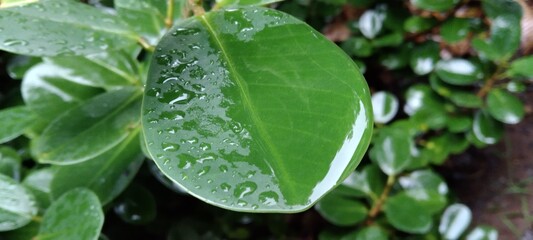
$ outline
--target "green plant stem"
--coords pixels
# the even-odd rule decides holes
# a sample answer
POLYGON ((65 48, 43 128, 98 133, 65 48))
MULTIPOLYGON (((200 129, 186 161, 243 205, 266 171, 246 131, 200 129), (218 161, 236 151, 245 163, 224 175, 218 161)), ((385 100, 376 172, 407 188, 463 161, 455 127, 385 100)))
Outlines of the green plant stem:
POLYGON ((35 222, 40 223, 42 222, 42 217, 40 216, 34 216, 30 219, 35 222))
POLYGON ((476 95, 481 98, 483 98, 492 88, 496 82, 504 78, 504 67, 502 67, 502 64, 499 64, 495 72, 485 83, 482 88, 478 91, 476 95))
POLYGON ((146 50, 150 52, 154 52, 155 51, 155 47, 149 44, 144 38, 140 37, 137 40, 140 45, 146 50))
POLYGON ((188 0, 189 5, 193 12, 195 16, 200 16, 205 14, 205 10, 202 6, 202 0, 188 0))
POLYGON ((369 217, 373 219, 374 218, 378 215, 390 192, 396 180, 395 176, 394 175, 390 175, 387 180, 386 186, 385 187, 379 198, 374 204, 372 208, 370 209, 369 213, 369 217))
POLYGON ((165 25, 167 29, 170 29, 172 27, 173 23, 174 4, 174 0, 167 0, 167 9, 165 21, 165 25))

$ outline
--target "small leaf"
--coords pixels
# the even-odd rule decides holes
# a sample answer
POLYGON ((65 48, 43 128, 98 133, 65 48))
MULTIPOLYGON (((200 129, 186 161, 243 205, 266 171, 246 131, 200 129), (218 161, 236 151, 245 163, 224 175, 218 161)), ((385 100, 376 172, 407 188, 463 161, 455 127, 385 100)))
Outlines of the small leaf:
POLYGON ((59 117, 49 125, 35 143, 33 149, 40 162, 61 165, 67 165, 85 161, 99 155, 115 146, 128 136, 131 131, 138 127, 139 121, 138 112, 140 108, 140 93, 137 89, 129 88, 125 88, 115 91, 107 92, 87 101, 78 107, 70 110, 59 117))
POLYGON ((107 204, 120 194, 129 184, 132 179, 136 174, 141 165, 144 158, 141 152, 137 133, 131 133, 123 142, 99 156, 95 158, 76 164, 56 167, 57 171, 51 185, 51 190, 53 198, 58 198, 64 193, 72 189, 79 187, 84 187, 93 191, 99 198, 102 204, 107 204))
POLYGON ((411 154, 410 149, 414 142, 405 129, 395 128, 390 127, 388 128, 382 128, 374 141, 373 139, 373 145, 370 151, 370 156, 373 161, 377 163, 383 172, 388 175, 395 175, 403 171, 409 164, 411 160, 411 154))
POLYGON ((417 7, 421 9, 432 11, 437 11, 441 12, 446 11, 454 7, 459 1, 460 0, 411 0, 410 2, 417 7))
POLYGON ((392 94, 384 91, 376 92, 372 95, 372 101, 374 118, 374 122, 384 124, 392 120, 398 111, 399 105, 398 99, 392 94))
POLYGON ((382 29, 385 16, 383 12, 379 10, 368 10, 363 13, 359 19, 359 29, 363 35, 367 38, 372 39, 376 37, 382 29))
POLYGON ((33 114, 27 107, 23 106, 18 106, 0 110, 0 122, 2 123, 2 127, 0 129, 0 143, 4 143, 13 139, 21 135, 32 123, 36 118, 33 114))
POLYGON ((385 185, 385 180, 381 171, 378 166, 372 164, 366 166, 360 171, 356 171, 349 176, 345 179, 342 185, 350 188, 358 190, 366 194, 372 198, 372 199, 377 200, 382 192, 385 185))
POLYGON ((390 70, 394 70, 399 69, 405 67, 409 64, 410 58, 410 53, 412 49, 408 47, 403 47, 401 48, 396 50, 396 52, 386 53, 381 54, 379 60, 380 64, 390 70))
POLYGON ((408 175, 400 177, 398 181, 405 190, 405 194, 418 201, 421 206, 420 211, 425 211, 431 214, 441 211, 446 205, 447 200, 448 188, 442 178, 430 170, 419 170, 413 172, 408 175))
POLYGON ((50 185, 51 182, 54 177, 56 170, 49 167, 50 168, 44 168, 33 171, 24 178, 23 185, 34 194, 36 200, 41 210, 48 208, 52 200, 51 196, 50 185))
POLYGON ((487 98, 487 109, 491 116, 497 120, 507 124, 516 124, 520 122, 523 118, 525 114, 524 106, 522 102, 515 96, 501 89, 493 89, 488 93, 487 98))
POLYGON ((472 117, 468 116, 460 115, 456 116, 452 116, 448 118, 447 125, 449 131, 453 133, 465 132, 470 129, 471 129, 472 123, 473 122, 472 117))
POLYGON ((103 12, 86 4, 74 1, 40 0, 40 1, 20 6, 5 8, 0 8, 0 17, 11 21, 0 21, 0 28, 4 30, 0 36, 0 49, 18 54, 35 56, 82 55, 113 49, 120 49, 135 44, 137 36, 126 27, 117 17, 103 12))
POLYGON ((372 225, 372 226, 362 228, 361 230, 358 230, 343 236, 339 239, 342 240, 388 240, 389 238, 386 230, 376 225, 372 225))
POLYGON ((330 222, 338 226, 349 226, 354 225, 360 222, 366 218, 368 211, 366 207, 360 202, 356 200, 351 199, 340 196, 332 192, 321 199, 318 203, 315 208, 321 215, 323 217, 330 222))
POLYGON ((37 206, 33 195, 29 191, 12 179, 4 175, 0 174, 0 232, 12 230, 22 227, 29 223, 33 217, 37 214, 37 206))
POLYGON ((521 76, 526 77, 533 78, 533 56, 527 56, 525 57, 519 58, 511 62, 510 68, 507 72, 508 75, 513 76, 521 76))
POLYGON ((473 124, 472 127, 472 131, 475 137, 480 141, 486 144, 494 144, 500 140, 503 134, 503 128, 502 124, 498 122, 486 113, 482 111, 479 111, 475 113, 473 124))
POLYGON ((20 181, 21 169, 21 159, 18 153, 13 149, 9 147, 4 146, 0 146, 0 174, 10 177, 16 181, 20 181))
POLYGON ((145 224, 150 222, 154 220, 156 216, 156 203, 154 197, 150 191, 143 187, 139 185, 133 184, 118 198, 114 207, 114 212, 124 221, 131 224, 145 224))
POLYGON ((101 206, 97 196, 89 190, 80 188, 67 192, 54 202, 47 210, 43 217, 42 223, 38 235, 33 238, 34 240, 49 239, 79 239, 94 240, 98 239, 104 220, 104 215, 102 211, 101 206))
POLYGON ((306 24, 286 14, 270 9, 253 7, 234 10, 216 11, 183 21, 169 32, 158 45, 150 70, 144 97, 142 123, 149 153, 164 174, 204 201, 230 210, 268 212, 296 212, 308 208, 331 189, 341 183, 354 169, 364 154, 370 140, 372 121, 369 91, 361 74, 350 58, 340 49, 306 24), (278 40, 273 42, 271 36, 279 36, 278 40))
POLYGON ((440 49, 439 46, 436 42, 428 41, 423 45, 419 46, 415 48, 411 54, 410 65, 416 75, 425 75, 431 72, 434 68, 436 63, 439 58, 439 53, 440 49))
POLYGON ((284 1, 282 0, 217 0, 217 6, 221 8, 241 7, 250 6, 262 6, 277 2, 284 1))
POLYGON ((413 33, 419 33, 430 29, 436 24, 436 20, 432 18, 426 18, 419 16, 410 16, 404 23, 404 29, 406 32, 413 33))
POLYGON ((498 238, 498 231, 494 228, 486 226, 477 226, 476 228, 472 229, 465 239, 468 240, 497 240, 498 238))
POLYGON ((7 72, 10 77, 14 79, 21 79, 25 76, 24 75, 30 68, 39 63, 42 62, 41 58, 27 56, 21 55, 14 55, 9 61, 7 65, 7 72))
POLYGON ((440 33, 444 41, 448 42, 449 43, 455 43, 460 41, 464 39, 468 36, 470 29, 470 19, 462 18, 452 18, 448 20, 442 25, 440 29, 440 33))
POLYGON ((470 223, 472 218, 472 214, 469 208, 462 204, 453 204, 448 206, 442 215, 441 220, 439 226, 439 232, 443 239, 458 239, 461 235, 468 227, 470 223))
MULTIPOLYGON (((498 62, 508 60, 516 51, 520 44, 521 29, 520 26, 520 18, 516 16, 508 14, 502 14, 492 19, 491 24, 491 30, 490 39, 486 40, 475 39, 472 43, 473 48, 489 59, 498 62)), ((498 1, 501 2, 513 2, 511 1, 498 1)), ((489 1, 483 1, 484 4, 489 1)))
POLYGON ((480 97, 473 93, 464 91, 454 91, 449 97, 450 101, 454 103, 456 105, 460 107, 471 108, 480 108, 483 104, 483 102, 480 97))
POLYGON ((444 111, 444 107, 443 102, 428 85, 421 84, 417 84, 410 87, 407 91, 405 95, 406 102, 404 106, 404 111, 407 115, 411 116, 415 115, 418 111, 439 112, 444 111))
POLYGON ((371 55, 373 51, 373 48, 371 44, 367 39, 360 37, 355 37, 347 40, 342 43, 342 47, 346 52, 348 54, 353 56, 362 57, 367 57, 371 55))
POLYGON ((464 59, 452 59, 448 60, 441 60, 437 63, 436 70, 435 68, 436 73, 443 81, 453 85, 470 85, 475 83, 483 78, 483 73, 479 66, 475 64, 471 61, 464 59))
POLYGON ((391 225, 400 230, 409 233, 418 234, 427 233, 431 228, 433 224, 432 218, 430 213, 423 211, 423 207, 420 202, 404 193, 400 193, 388 198, 384 206, 384 211, 387 219, 391 225))
POLYGON ((395 33, 388 34, 375 39, 371 42, 372 46, 376 48, 389 47, 393 47, 398 46, 403 43, 404 38, 403 34, 400 32, 393 32, 395 33))

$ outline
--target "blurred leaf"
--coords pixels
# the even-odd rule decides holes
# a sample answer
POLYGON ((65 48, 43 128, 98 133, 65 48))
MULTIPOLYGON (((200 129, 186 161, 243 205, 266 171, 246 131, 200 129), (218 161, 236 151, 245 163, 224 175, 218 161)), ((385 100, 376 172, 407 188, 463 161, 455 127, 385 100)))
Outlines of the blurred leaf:
POLYGON ((26 106, 18 106, 0 110, 0 122, 2 123, 2 127, 0 127, 0 143, 4 143, 9 141, 19 136, 35 121, 36 117, 26 106))
POLYGON ((495 228, 487 226, 477 226, 469 232, 470 233, 466 236, 465 240, 497 240, 498 238, 498 232, 495 228))
POLYGON ((38 209, 33 195, 25 188, 14 180, 0 173, 0 232, 16 229, 24 226, 30 222, 33 217, 37 214, 38 209))
POLYGON ((137 38, 135 33, 130 31, 117 17, 103 12, 86 4, 74 1, 39 0, 40 1, 21 6, 0 9, 0 18, 10 19, 10 21, 0 21, 0 28, 4 29, 0 37, 0 49, 18 54, 34 56, 82 55, 114 49, 119 49, 136 44, 137 38))
POLYGON ((470 92, 462 91, 454 91, 449 97, 450 101, 454 103, 456 105, 460 107, 471 108, 480 108, 483 104, 483 103, 482 99, 475 94, 470 92))
POLYGON ((140 185, 132 184, 124 192, 116 201, 114 208, 114 212, 124 221, 131 224, 146 224, 154 220, 156 216, 156 204, 155 199, 151 192, 145 188, 140 185))
POLYGON ((35 198, 36 199, 41 210, 47 209, 52 200, 50 188, 50 184, 56 173, 55 169, 49 168, 44 168, 33 171, 24 178, 23 185, 34 194, 35 198))
POLYGON ((353 232, 343 236, 340 240, 387 240, 389 239, 387 231, 380 227, 376 225, 372 225, 353 232))
POLYGON ((41 62, 42 62, 41 58, 27 56, 21 55, 16 55, 11 58, 10 58, 6 68, 9 76, 14 79, 22 79, 27 71, 29 69, 35 65, 41 62))
POLYGON ((21 159, 18 153, 13 149, 9 147, 5 146, 0 146, 0 174, 10 177, 16 181, 20 181, 21 179, 21 159))
POLYGON ((407 46, 402 46, 402 48, 396 49, 395 48, 396 52, 386 52, 381 54, 380 57, 379 61, 381 65, 385 66, 386 68, 390 70, 394 70, 402 68, 408 65, 410 60, 410 54, 412 50, 412 49, 407 46))
MULTIPOLYGON (((126 0, 114 0, 114 4, 120 18, 133 30, 144 37, 150 44, 156 44, 164 25, 165 12, 159 12, 158 8, 150 3, 150 1, 126 0)), ((178 3, 175 7, 179 7, 178 3)))
POLYGON ((500 89, 494 89, 488 92, 486 102, 487 100, 487 109, 491 116, 497 120, 507 124, 516 124, 520 122, 523 118, 525 114, 524 106, 520 99, 504 90, 500 89))
POLYGON ((446 11, 454 7, 459 1, 460 0, 411 0, 410 2, 417 7, 421 9, 432 11, 440 11, 438 12, 446 11))
POLYGON ((400 32, 393 32, 393 33, 381 36, 381 37, 376 38, 371 42, 372 46, 376 48, 389 47, 394 47, 398 46, 403 43, 404 38, 403 34, 400 32))
MULTIPOLYGON (((259 6, 266 5, 277 2, 284 1, 282 0, 216 0, 218 7, 223 8, 233 8, 237 7, 254 6, 259 6)), ((347 0, 321 0, 321 1, 332 4, 341 5, 347 2, 345 1, 347 0)))
POLYGON ((392 94, 388 92, 382 91, 378 91, 380 92, 375 92, 372 96, 372 102, 374 118, 374 122, 383 124, 388 122, 393 119, 398 111, 399 106, 399 102, 397 98, 392 94))
POLYGON ((467 37, 469 33, 470 29, 470 19, 462 18, 452 18, 447 20, 444 23, 440 28, 440 35, 442 36, 443 40, 449 43, 455 43, 460 41, 467 37))
POLYGON ((411 156, 410 149, 413 144, 412 139, 405 129, 389 127, 387 128, 381 128, 379 133, 373 141, 373 145, 370 151, 370 156, 373 161, 377 163, 383 172, 388 175, 395 175, 403 171, 409 164, 411 160, 411 156))
POLYGON ((472 124, 473 120, 470 116, 460 115, 456 115, 458 116, 451 116, 448 118, 447 125, 449 131, 455 133, 464 132, 470 129, 471 129, 472 124))
POLYGON ((415 74, 420 75, 425 75, 430 73, 434 68, 436 64, 440 57, 439 54, 440 49, 438 44, 436 42, 428 41, 422 45, 414 48, 413 52, 411 54, 410 65, 415 74))
POLYGON ((526 89, 526 85, 523 83, 519 81, 509 81, 511 82, 507 83, 506 88, 509 92, 516 93, 520 93, 525 91, 526 89))
POLYGON ((67 192, 51 204, 44 215, 38 235, 33 238, 34 240, 49 239, 75 239, 94 240, 98 239, 104 220, 104 215, 101 209, 101 206, 97 196, 89 190, 81 188, 67 192))
POLYGON ((431 214, 441 211, 446 205, 447 201, 448 187, 442 178, 431 170, 420 170, 409 173, 411 174, 403 176, 398 179, 399 184, 405 189, 405 194, 410 197, 417 200, 421 206, 421 209, 431 214))
POLYGON ((421 202, 402 192, 387 199, 384 206, 384 211, 387 219, 392 226, 399 230, 410 233, 417 234, 427 233, 431 228, 433 224, 431 213, 425 211, 421 202))
POLYGON ((361 57, 367 57, 371 55, 373 51, 373 48, 371 44, 367 39, 360 37, 354 37, 356 38, 351 38, 343 42, 342 45, 343 50, 345 50, 347 54, 354 56, 361 57))
POLYGON ((474 136, 480 141, 486 144, 494 144, 500 140, 503 134, 503 127, 501 123, 495 120, 488 114, 482 111, 477 111, 474 116, 474 119, 472 129, 474 136))
POLYGON ((354 199, 346 198, 333 192, 320 199, 315 208, 324 218, 333 224, 340 226, 349 226, 354 225, 362 221, 367 217, 368 211, 365 205, 358 201, 354 199))
POLYGON ((480 80, 484 77, 483 73, 479 66, 471 61, 464 59, 457 59, 444 60, 440 60, 437 64, 435 70, 436 73, 443 81, 453 85, 470 85, 475 83, 480 80))
POLYGON ((444 111, 444 107, 443 102, 428 85, 422 84, 417 84, 408 88, 405 95, 405 100, 404 111, 407 115, 411 116, 415 114, 420 111, 436 112, 437 111, 444 111))
POLYGON ((510 68, 507 72, 508 75, 513 76, 521 76, 526 77, 533 78, 533 56, 524 56, 526 57, 519 58, 511 62, 510 68))
POLYGON ((67 165, 82 162, 97 156, 117 145, 139 126, 139 120, 140 100, 141 94, 138 89, 128 88, 104 93, 85 102, 79 106, 68 111, 52 122, 45 130, 39 139, 38 138, 33 147, 34 152, 41 163, 50 163, 60 165, 67 165))
POLYGON ((384 177, 382 173, 377 165, 372 164, 364 167, 362 170, 356 171, 349 176, 344 181, 342 185, 354 189, 358 190, 370 196, 372 200, 377 200, 382 192, 385 185, 385 181, 384 177))
POLYGON ((432 18, 427 18, 415 15, 408 18, 404 23, 404 29, 406 32, 413 33, 418 33, 431 29, 436 24, 436 20, 432 18))
POLYGON ((32 221, 23 227, 13 230, 5 232, 0 232, 0 239, 13 240, 28 240, 33 238, 38 233, 40 225, 37 221, 32 221))
POLYGON ((468 227, 471 221, 472 215, 470 209, 466 206, 462 204, 456 204, 449 205, 442 215, 439 227, 439 231, 443 239, 458 239, 461 235, 468 227))
POLYGON ((385 19, 385 15, 383 11, 377 10, 366 10, 363 14, 359 19, 359 29, 363 35, 367 38, 372 39, 376 37, 381 31, 383 27, 383 23, 385 19))

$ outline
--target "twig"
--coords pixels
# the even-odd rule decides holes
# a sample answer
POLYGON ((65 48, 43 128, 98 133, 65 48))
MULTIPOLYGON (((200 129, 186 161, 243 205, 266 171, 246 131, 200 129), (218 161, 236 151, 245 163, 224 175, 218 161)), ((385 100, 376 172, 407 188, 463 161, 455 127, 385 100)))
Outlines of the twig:
POLYGON ((378 215, 381 210, 382 206, 385 202, 396 180, 394 175, 390 175, 387 180, 386 186, 385 187, 379 198, 375 203, 369 212, 369 216, 370 218, 374 218, 378 215))
POLYGON ((167 29, 170 29, 172 27, 173 23, 174 4, 174 0, 167 0, 167 11, 165 21, 165 25, 167 29))

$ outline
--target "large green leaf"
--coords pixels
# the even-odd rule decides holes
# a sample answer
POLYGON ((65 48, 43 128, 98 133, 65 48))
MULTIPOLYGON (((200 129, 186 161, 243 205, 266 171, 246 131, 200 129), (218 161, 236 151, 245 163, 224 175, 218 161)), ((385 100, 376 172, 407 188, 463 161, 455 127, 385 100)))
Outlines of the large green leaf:
POLYGON ((103 12, 95 8, 77 1, 49 0, 40 0, 40 1, 24 5, 6 8, 0 8, 0 19, 10 19, 0 21, 0 49, 14 53, 37 56, 75 55, 82 55, 114 49, 123 48, 135 44, 138 37, 125 26, 117 17, 103 12))
POLYGON ((140 97, 141 93, 138 89, 130 88, 122 88, 124 89, 108 92, 100 95, 87 101, 78 107, 70 110, 52 122, 44 131, 34 144, 33 150, 40 162, 45 163, 51 163, 59 165, 65 165, 72 164, 84 161, 99 155, 117 145, 139 126, 140 97))
POLYGON ((37 206, 33 195, 29 191, 12 179, 0 173, 0 232, 7 231, 19 228, 29 223, 33 217, 37 214, 37 206))
POLYGON ((104 222, 104 217, 98 197, 92 192, 86 189, 80 188, 68 192, 55 201, 47 210, 43 217, 42 223, 38 235, 33 238, 34 240, 57 239, 74 239, 97 240, 104 222))
POLYGON ((325 219, 334 224, 340 226, 347 226, 354 225, 362 221, 366 218, 368 214, 368 210, 366 206, 359 201, 353 199, 347 198, 339 194, 336 194, 334 190, 333 192, 327 195, 319 201, 315 208, 325 219))
POLYGON ((491 116, 497 120, 507 124, 516 124, 520 122, 523 118, 525 114, 524 106, 520 99, 504 90, 500 89, 493 89, 488 93, 487 98, 487 109, 491 116))
POLYGON ((0 130, 0 144, 11 140, 19 136, 29 127, 36 117, 27 107, 23 106, 18 106, 0 110, 0 123, 2 123, 0 130))
POLYGON ((0 174, 3 174, 12 178, 17 181, 20 181, 21 169, 21 159, 17 152, 13 149, 9 147, 4 146, 0 146, 0 174))
POLYGON ((292 212, 305 210, 350 174, 360 161, 368 145, 372 126, 372 113, 368 88, 361 74, 346 54, 306 24, 286 14, 274 10, 254 7, 242 9, 213 12, 184 21, 162 39, 154 56, 145 92, 142 119, 148 150, 162 171, 194 195, 209 203, 233 210, 271 212, 292 212))
POLYGON ((77 187, 85 187, 92 190, 99 198, 102 204, 106 204, 115 198, 125 189, 137 172, 141 164, 144 157, 140 149, 139 141, 137 132, 132 134, 120 144, 101 155, 93 159, 76 164, 57 167, 57 171, 51 185, 51 190, 53 198, 58 198, 64 193, 77 187))

